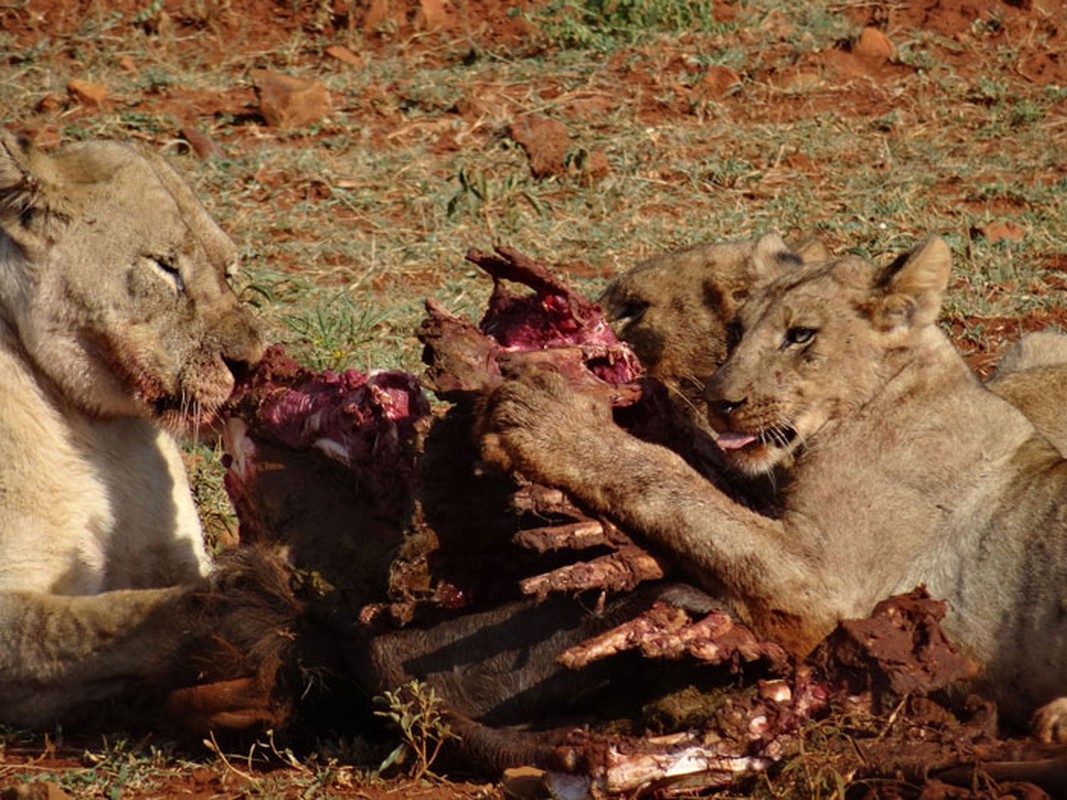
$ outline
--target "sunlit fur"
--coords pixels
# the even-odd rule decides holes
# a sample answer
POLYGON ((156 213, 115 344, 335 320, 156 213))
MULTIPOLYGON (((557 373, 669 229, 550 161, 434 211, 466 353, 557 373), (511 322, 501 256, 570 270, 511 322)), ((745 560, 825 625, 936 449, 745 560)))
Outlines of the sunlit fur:
POLYGON ((190 586, 203 586, 212 568, 174 432, 195 437, 214 426, 216 411, 233 389, 235 367, 257 361, 262 346, 256 323, 227 285, 238 258, 235 248, 172 167, 153 152, 117 143, 89 142, 70 145, 52 154, 41 153, 0 131, 0 497, 0 723, 47 726, 73 720, 95 701, 114 696, 152 675, 190 629, 180 602, 190 586))

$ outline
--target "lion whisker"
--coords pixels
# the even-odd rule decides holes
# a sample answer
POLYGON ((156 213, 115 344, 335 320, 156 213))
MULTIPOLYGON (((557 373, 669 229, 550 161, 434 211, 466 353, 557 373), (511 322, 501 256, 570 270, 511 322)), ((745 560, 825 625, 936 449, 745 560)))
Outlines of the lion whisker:
MULTIPOLYGON (((677 385, 673 383, 664 383, 676 406, 679 400, 692 412, 689 416, 700 431, 713 436, 713 431, 707 420, 706 409, 701 407, 696 403, 677 385)), ((693 387, 702 393, 704 389, 705 382, 693 376, 686 376, 681 379, 690 382, 693 387)))

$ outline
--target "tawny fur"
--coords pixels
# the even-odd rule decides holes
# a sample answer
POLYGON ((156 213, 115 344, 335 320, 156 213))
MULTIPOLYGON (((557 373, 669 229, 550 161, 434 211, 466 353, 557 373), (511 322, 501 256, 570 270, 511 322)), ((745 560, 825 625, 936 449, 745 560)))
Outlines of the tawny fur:
POLYGON ((257 361, 262 347, 258 330, 227 284, 237 266, 237 251, 175 171, 153 152, 115 143, 93 142, 70 145, 51 155, 35 151, 6 133, 0 133, 0 506, 0 723, 39 726, 73 719, 94 701, 116 696, 155 671, 188 632, 181 600, 190 587, 203 587, 211 567, 185 471, 172 433, 206 432, 233 385, 231 366, 257 361))
MULTIPOLYGON (((830 259, 830 252, 817 239, 791 250, 776 233, 750 239, 698 245, 657 255, 638 264, 615 278, 598 299, 618 337, 629 343, 648 372, 666 385, 679 411, 700 427, 706 427, 706 405, 703 398, 704 382, 726 358, 730 327, 741 304, 755 289, 797 265, 830 259)), ((987 386, 1021 410, 1050 441, 1067 454, 1067 416, 1061 412, 1058 387, 1067 385, 1067 335, 1051 332, 1027 334, 1006 351, 987 386)))
POLYGON ((778 234, 771 233, 755 238, 722 243, 707 243, 661 254, 641 262, 609 283, 598 300, 618 337, 630 344, 644 367, 667 387, 680 410, 700 425, 705 423, 706 407, 703 398, 704 380, 726 359, 728 330, 741 304, 754 289, 795 266, 826 258, 829 253, 816 241, 793 251, 778 234))
POLYGON ((1021 410, 1034 425, 1036 429, 1067 456, 1067 416, 1064 412, 1062 393, 1067 384, 1067 335, 1050 331, 1026 334, 1006 352, 986 385, 1021 410))
MULTIPOLYGON (((1009 717, 1017 720, 1063 693, 1067 662, 1067 627, 1062 620, 1067 562, 1067 463, 1020 411, 981 385, 935 323, 950 272, 950 251, 935 237, 884 269, 852 257, 796 268, 757 292, 739 311, 740 342, 709 383, 706 396, 717 431, 737 436, 777 430, 780 438, 761 439, 729 454, 734 467, 756 473, 795 458, 779 519, 758 515, 717 491, 672 452, 631 438, 612 423, 609 411, 594 399, 576 394, 555 376, 534 371, 504 385, 489 402, 483 450, 486 459, 562 490, 674 554, 695 580, 713 591, 724 591, 736 609, 762 632, 804 652, 843 618, 866 615, 880 598, 923 584, 950 604, 945 627, 983 665, 982 679, 1009 717)), ((1057 705, 1038 718, 1045 738, 1058 735, 1057 705)))

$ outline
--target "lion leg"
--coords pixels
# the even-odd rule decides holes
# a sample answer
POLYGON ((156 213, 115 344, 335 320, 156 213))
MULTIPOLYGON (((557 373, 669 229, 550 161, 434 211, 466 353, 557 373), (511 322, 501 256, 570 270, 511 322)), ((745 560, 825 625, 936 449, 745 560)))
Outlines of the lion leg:
POLYGON ((280 727, 291 713, 284 688, 293 682, 296 640, 303 621, 303 604, 292 594, 290 567, 282 552, 246 547, 222 557, 209 578, 199 583, 156 589, 112 591, 94 595, 69 596, 23 591, 0 591, 0 723, 39 727, 80 720, 95 702, 118 698, 142 699, 147 690, 148 709, 168 714, 170 721, 189 730, 216 728, 280 727))
POLYGON ((480 428, 483 459, 488 463, 518 472, 530 480, 564 490, 586 509, 602 515, 676 556, 679 564, 701 587, 724 598, 744 621, 797 654, 806 654, 843 616, 857 612, 846 591, 833 584, 838 578, 821 569, 815 558, 796 543, 797 537, 786 531, 780 520, 764 517, 725 495, 689 466, 682 457, 666 448, 638 440, 614 424, 607 405, 599 398, 573 391, 559 375, 534 369, 504 383, 485 402, 480 428))
POLYGON ((69 719, 90 703, 116 696, 138 680, 148 680, 174 650, 184 631, 179 619, 180 602, 187 592, 182 586, 162 589, 124 590, 84 596, 68 596, 29 592, 0 592, 0 720, 8 724, 46 726, 69 719))

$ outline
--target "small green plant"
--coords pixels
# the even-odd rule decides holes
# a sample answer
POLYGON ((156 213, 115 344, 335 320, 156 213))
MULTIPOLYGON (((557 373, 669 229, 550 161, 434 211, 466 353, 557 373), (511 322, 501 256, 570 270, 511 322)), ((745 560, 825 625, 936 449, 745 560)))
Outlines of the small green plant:
POLYGON ((1012 128, 1016 128, 1039 122, 1045 118, 1046 112, 1042 107, 1031 101, 1027 100, 1023 100, 1011 105, 1007 115, 1008 123, 1012 128))
POLYGON ((347 293, 338 293, 325 301, 313 304, 302 312, 284 314, 284 323, 291 333, 286 344, 296 346, 312 368, 341 370, 351 367, 366 345, 376 338, 379 328, 388 318, 391 312, 370 304, 357 303, 347 293))
POLYGON ((1009 94, 1009 90, 1003 82, 986 76, 980 76, 970 91, 970 100, 978 104, 991 105, 1002 102, 1009 94))
POLYGON ((458 170, 457 177, 460 186, 447 203, 446 214, 450 219, 465 210, 473 213, 480 210, 483 215, 488 215, 491 210, 499 206, 499 211, 509 230, 518 228, 517 205, 527 204, 537 216, 544 216, 547 211, 546 204, 537 196, 535 187, 526 179, 512 172, 499 179, 489 170, 464 168, 458 170))
POLYGON ((158 17, 164 9, 164 3, 160 0, 153 0, 144 7, 131 16, 131 22, 137 25, 143 25, 158 17))
POLYGON ((413 780, 438 777, 430 770, 445 742, 461 738, 450 729, 444 707, 444 703, 431 686, 415 678, 394 691, 386 691, 375 700, 386 707, 373 713, 377 716, 382 717, 392 722, 400 730, 401 742, 381 764, 378 771, 383 771, 393 766, 402 764, 411 759, 410 775, 413 780))
POLYGON ((537 24, 550 41, 562 47, 608 49, 616 44, 638 41, 653 33, 712 32, 717 27, 712 14, 712 4, 704 0, 551 0, 537 16, 537 24))
POLYGON ((175 85, 180 82, 165 68, 153 66, 149 66, 142 71, 139 77, 139 82, 145 91, 151 93, 157 93, 175 85))
POLYGON ((979 38, 989 35, 994 35, 1002 31, 1004 26, 1004 22, 1002 16, 997 13, 993 13, 985 19, 979 18, 974 20, 971 25, 971 34, 979 38))
POLYGON ((834 710, 828 718, 802 725, 797 732, 796 750, 774 774, 761 774, 754 796, 759 797, 790 798, 803 797, 813 800, 846 800, 850 788, 867 782, 856 777, 858 771, 853 756, 856 745, 853 738, 875 735, 884 736, 889 728, 879 730, 874 719, 857 712, 834 710))

